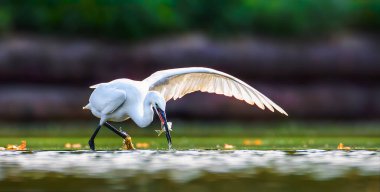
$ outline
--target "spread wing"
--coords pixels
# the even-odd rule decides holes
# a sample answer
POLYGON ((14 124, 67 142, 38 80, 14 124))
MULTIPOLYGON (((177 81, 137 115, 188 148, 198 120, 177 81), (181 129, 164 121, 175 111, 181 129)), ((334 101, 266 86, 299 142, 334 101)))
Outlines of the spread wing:
POLYGON ((183 68, 164 70, 156 72, 144 80, 145 83, 149 85, 149 90, 153 91, 157 91, 162 94, 166 101, 173 99, 175 100, 182 97, 187 94, 197 91, 220 94, 231 97, 232 96, 239 100, 243 100, 249 104, 253 105, 256 104, 259 108, 263 109, 267 108, 272 111, 276 110, 283 114, 288 115, 284 110, 261 93, 241 80, 228 74, 208 68, 198 67, 191 67, 189 68, 183 68))

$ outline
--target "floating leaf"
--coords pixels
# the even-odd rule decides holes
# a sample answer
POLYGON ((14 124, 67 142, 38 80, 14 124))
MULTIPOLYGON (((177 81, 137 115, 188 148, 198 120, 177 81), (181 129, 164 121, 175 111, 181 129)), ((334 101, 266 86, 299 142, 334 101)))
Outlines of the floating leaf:
POLYGON ((17 146, 16 145, 8 144, 6 148, 8 150, 17 150, 17 146))
POLYGON ((351 150, 351 147, 345 146, 344 147, 343 143, 339 143, 338 147, 336 148, 339 150, 351 150))
POLYGON ((258 146, 262 145, 262 140, 258 139, 252 140, 247 139, 243 141, 243 145, 248 146, 258 146))
POLYGON ((21 142, 21 146, 20 144, 17 148, 17 150, 26 150, 26 142, 27 141, 23 140, 21 142))
POLYGON ((136 147, 139 148, 148 148, 150 146, 149 143, 136 143, 136 147))
POLYGON ((80 143, 75 143, 77 144, 72 144, 72 148, 74 149, 78 149, 82 147, 80 143))
POLYGON ((338 144, 337 149, 341 150, 341 148, 342 150, 344 146, 343 143, 339 143, 339 146, 338 144))
POLYGON ((78 149, 82 147, 83 146, 79 143, 70 144, 72 143, 67 143, 63 146, 67 149, 78 149))
POLYGON ((6 150, 26 150, 26 141, 24 140, 22 140, 20 145, 18 146, 12 144, 8 144, 6 148, 6 150))
POLYGON ((224 144, 224 149, 234 149, 235 147, 235 146, 228 144, 224 144))
POLYGON ((64 146, 65 148, 69 149, 73 148, 72 147, 71 143, 66 143, 64 146))

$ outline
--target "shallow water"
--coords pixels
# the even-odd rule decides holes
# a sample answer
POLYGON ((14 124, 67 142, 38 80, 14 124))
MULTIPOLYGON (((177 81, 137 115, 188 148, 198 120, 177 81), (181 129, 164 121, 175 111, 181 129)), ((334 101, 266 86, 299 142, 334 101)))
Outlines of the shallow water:
POLYGON ((3 188, 8 190, 43 189, 58 189, 48 185, 62 186, 61 190, 77 189, 88 190, 119 190, 132 189, 136 191, 148 191, 152 190, 159 191, 168 187, 177 188, 182 191, 191 190, 195 187, 199 191, 206 189, 226 191, 233 186, 245 191, 252 184, 255 188, 270 191, 279 188, 291 191, 293 185, 300 185, 298 189, 303 190, 302 186, 309 182, 309 186, 315 185, 315 189, 305 187, 308 191, 321 190, 320 184, 332 184, 324 187, 326 190, 347 180, 346 187, 336 186, 333 191, 349 191, 364 187, 370 191, 380 189, 376 182, 380 180, 380 151, 335 151, 315 150, 279 151, 237 150, 233 151, 211 150, 164 151, 146 150, 138 150, 134 151, 100 151, 96 152, 84 151, 38 151, 30 152, 0 151, 0 183, 3 188), (225 183, 230 183, 227 187, 222 187, 225 183), (66 186, 67 181, 71 184, 66 186))

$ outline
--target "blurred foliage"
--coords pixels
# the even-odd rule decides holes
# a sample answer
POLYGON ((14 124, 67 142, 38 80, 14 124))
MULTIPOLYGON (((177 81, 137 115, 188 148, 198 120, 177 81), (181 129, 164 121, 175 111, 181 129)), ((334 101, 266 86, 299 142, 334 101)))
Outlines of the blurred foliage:
POLYGON ((356 30, 379 31, 380 27, 380 0, 331 0, 327 1, 305 0, 215 0, 184 0, 180 1, 172 0, 130 0, 126 1, 116 0, 31 0, 27 1, 9 0, 2 0, 0 4, 0 33, 24 31, 39 33, 105 37, 131 39, 139 39, 161 34, 191 31, 205 31, 216 35, 233 34, 238 32, 269 35, 270 36, 305 36, 310 37, 337 32, 344 30, 356 30))

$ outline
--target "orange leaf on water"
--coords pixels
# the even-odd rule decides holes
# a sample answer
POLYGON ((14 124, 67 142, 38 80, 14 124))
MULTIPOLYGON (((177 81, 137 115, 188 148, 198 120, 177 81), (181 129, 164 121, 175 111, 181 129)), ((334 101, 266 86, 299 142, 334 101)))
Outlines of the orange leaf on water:
POLYGON ((149 143, 136 143, 136 147, 139 148, 148 148, 150 146, 149 143))
POLYGON ((18 146, 12 144, 8 144, 6 148, 6 150, 26 150, 26 141, 24 140, 22 140, 20 145, 18 146))
POLYGON ((82 147, 80 143, 75 143, 77 144, 72 144, 72 148, 75 149, 81 148, 82 147))
POLYGON ((244 145, 248 146, 251 145, 251 140, 247 139, 246 138, 243 142, 243 146, 244 145))
POLYGON ((262 141, 260 139, 256 139, 255 141, 254 139, 254 145, 258 146, 261 145, 262 145, 262 141))
POLYGON ((65 148, 69 149, 73 148, 72 147, 71 143, 66 143, 64 146, 65 148))
POLYGON ((26 150, 26 142, 27 141, 23 140, 21 142, 21 146, 20 144, 17 148, 17 150, 26 150))
POLYGON ((247 139, 243 141, 243 145, 250 146, 255 145, 253 146, 258 146, 262 145, 262 140, 258 139, 252 140, 247 139))
POLYGON ((16 145, 8 144, 6 148, 8 150, 17 150, 17 146, 16 145))
POLYGON ((235 148, 235 146, 228 144, 224 144, 224 149, 231 149, 235 148))
POLYGON ((347 146, 344 146, 343 143, 339 143, 338 147, 337 148, 337 149, 342 150, 351 150, 351 147, 347 146))
POLYGON ((78 149, 82 147, 80 143, 76 143, 70 144, 72 143, 67 143, 63 146, 67 149, 78 149))

